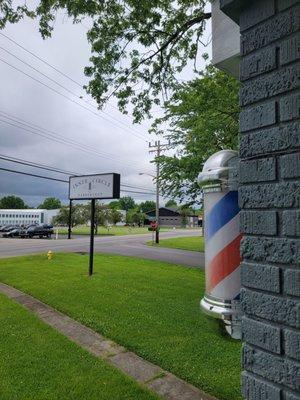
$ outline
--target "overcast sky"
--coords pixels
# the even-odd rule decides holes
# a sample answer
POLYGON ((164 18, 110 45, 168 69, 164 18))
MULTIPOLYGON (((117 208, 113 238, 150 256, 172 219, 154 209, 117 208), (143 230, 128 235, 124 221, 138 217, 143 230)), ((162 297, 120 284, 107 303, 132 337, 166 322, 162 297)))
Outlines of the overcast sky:
MULTIPOLYGON (((19 47, 3 35, 7 36, 60 70, 80 84, 87 83, 82 70, 88 63, 90 51, 86 36, 86 24, 74 25, 61 14, 57 18, 52 39, 42 40, 35 21, 26 20, 0 31, 0 69, 1 83, 0 106, 0 154, 43 164, 80 174, 115 172, 121 173, 121 183, 142 187, 152 192, 154 188, 151 178, 145 175, 141 176, 140 172, 154 173, 154 166, 150 164, 152 156, 148 154, 148 141, 158 139, 146 133, 150 122, 145 120, 141 125, 132 125, 130 116, 123 116, 116 108, 114 101, 107 105, 103 112, 97 110, 94 103, 79 86, 61 75, 19 47), (24 61, 59 83, 78 96, 78 98, 18 60, 14 56, 24 61), (40 81, 67 97, 81 104, 81 107, 55 92, 23 74, 20 70, 40 81), (83 151, 69 144, 61 144, 61 139, 78 142, 90 147, 83 151), (58 141, 49 140, 42 135, 54 136, 58 141), (27 130, 19 129, 20 125, 27 130), (88 107, 91 112, 83 108, 88 107), (84 100, 79 99, 80 94, 84 100)), ((0 196, 11 194, 21 196, 29 205, 36 206, 46 197, 55 196, 66 202, 68 193, 68 184, 24 176, 0 170, 0 196)), ((0 167, 54 177, 65 180, 67 176, 0 160, 0 167)), ((132 194, 123 192, 122 195, 131 195, 138 201, 155 198, 154 196, 132 194)), ((188 79, 194 76, 187 70, 183 78, 188 79)), ((211 30, 208 25, 207 36, 211 30)))

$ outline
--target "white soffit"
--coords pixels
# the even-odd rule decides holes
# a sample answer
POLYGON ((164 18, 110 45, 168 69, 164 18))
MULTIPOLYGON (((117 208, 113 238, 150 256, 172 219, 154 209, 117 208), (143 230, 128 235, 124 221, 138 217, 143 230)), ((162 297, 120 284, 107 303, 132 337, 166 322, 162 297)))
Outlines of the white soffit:
POLYGON ((218 68, 225 71, 239 79, 240 50, 240 35, 239 26, 234 22, 220 10, 220 5, 219 0, 213 0, 211 5, 212 11, 212 63, 218 68))

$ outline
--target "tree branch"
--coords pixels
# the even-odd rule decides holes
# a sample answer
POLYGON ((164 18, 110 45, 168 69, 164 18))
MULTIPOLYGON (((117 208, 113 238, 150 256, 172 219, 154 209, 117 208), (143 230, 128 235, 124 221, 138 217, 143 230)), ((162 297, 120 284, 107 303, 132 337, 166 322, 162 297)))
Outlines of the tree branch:
POLYGON ((187 21, 178 28, 160 47, 149 56, 143 59, 135 66, 129 69, 128 73, 124 77, 123 79, 111 93, 107 98, 108 100, 113 96, 132 73, 136 70, 143 64, 151 60, 160 53, 162 54, 165 49, 174 41, 176 42, 180 39, 176 40, 179 35, 180 37, 193 26, 211 17, 211 13, 201 13, 201 14, 187 21))

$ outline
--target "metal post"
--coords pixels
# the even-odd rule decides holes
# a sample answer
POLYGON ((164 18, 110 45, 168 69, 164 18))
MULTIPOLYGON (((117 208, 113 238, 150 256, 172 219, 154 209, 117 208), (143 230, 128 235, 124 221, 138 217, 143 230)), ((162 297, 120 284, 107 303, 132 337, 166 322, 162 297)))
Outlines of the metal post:
POLYGON ((158 141, 157 153, 156 170, 156 220, 157 224, 156 231, 155 240, 156 244, 159 244, 159 164, 160 148, 160 141, 158 141))
POLYGON ((71 239, 71 234, 72 218, 72 201, 70 198, 69 205, 69 209, 68 226, 68 239, 71 239))
POLYGON ((93 264, 94 246, 94 232, 95 214, 95 199, 92 199, 91 202, 91 219, 90 224, 91 222, 90 231, 90 248, 89 267, 89 275, 90 277, 93 273, 93 264))

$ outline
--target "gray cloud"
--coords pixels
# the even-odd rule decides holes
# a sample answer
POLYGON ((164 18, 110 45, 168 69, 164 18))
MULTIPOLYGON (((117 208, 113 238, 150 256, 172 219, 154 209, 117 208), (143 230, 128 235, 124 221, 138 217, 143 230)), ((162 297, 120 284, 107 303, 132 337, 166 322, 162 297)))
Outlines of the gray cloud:
MULTIPOLYGON (((101 113, 97 116, 57 94, 0 61, 1 90, 0 99, 0 153, 84 174, 102 172, 117 172, 121 173, 123 183, 140 186, 152 191, 154 187, 150 177, 138 175, 140 171, 154 172, 154 167, 149 163, 152 157, 148 153, 147 140, 154 139, 147 134, 148 121, 139 126, 132 126, 130 119, 117 111, 113 102, 104 109, 107 114, 101 113), (89 146, 100 154, 98 155, 82 151, 73 147, 53 141, 39 135, 39 131, 29 132, 2 122, 4 120, 13 124, 17 124, 4 117, 1 111, 54 132, 63 139, 74 140, 89 146), (142 136, 144 140, 135 136, 142 136)), ((35 22, 26 20, 16 25, 8 26, 3 32, 82 84, 87 83, 83 74, 83 67, 88 64, 90 50, 85 35, 86 29, 81 25, 72 25, 70 21, 59 17, 56 23, 53 38, 45 41, 41 39, 35 22)), ((0 195, 13 194, 22 196, 30 205, 37 206, 45 196, 55 196, 67 201, 67 185, 0 171, 0 195)), ((80 88, 34 58, 0 35, 0 46, 6 49, 76 93, 91 101, 89 105, 71 95, 0 49, 0 58, 29 74, 70 98, 95 111, 92 107, 94 103, 80 88)), ((6 162, 0 160, 0 167, 8 168, 61 178, 65 176, 6 162)), ((148 196, 134 195, 137 200, 145 200, 148 196)), ((187 74, 184 78, 191 78, 192 74, 187 74)))

